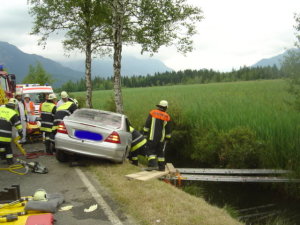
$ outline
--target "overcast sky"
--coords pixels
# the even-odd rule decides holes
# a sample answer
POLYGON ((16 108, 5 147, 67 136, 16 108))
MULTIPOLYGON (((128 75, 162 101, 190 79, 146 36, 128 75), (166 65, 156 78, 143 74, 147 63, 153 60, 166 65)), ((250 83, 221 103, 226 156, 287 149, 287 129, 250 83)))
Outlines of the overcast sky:
MULTIPOLYGON (((153 58, 160 59, 169 67, 175 70, 210 68, 221 71, 229 71, 233 68, 238 68, 245 65, 250 66, 263 58, 268 58, 276 55, 282 53, 285 49, 293 47, 295 40, 295 31, 293 27, 295 24, 294 13, 300 13, 300 0, 189 0, 188 2, 201 8, 203 12, 204 19, 197 25, 198 29, 198 34, 193 37, 195 51, 184 56, 176 52, 175 48, 161 48, 158 54, 155 54, 153 58)), ((60 39, 55 35, 48 40, 48 44, 45 49, 37 45, 38 37, 29 35, 32 25, 32 20, 28 13, 27 0, 1 0, 0 15, 0 26, 1 32, 0 41, 5 41, 16 46, 23 51, 27 53, 37 54, 55 60, 69 60, 65 56, 64 55, 60 39)), ((140 56, 140 49, 136 47, 124 47, 124 53, 133 55, 139 57, 148 57, 148 55, 140 56)), ((70 59, 83 57, 78 53, 73 53, 70 59)))

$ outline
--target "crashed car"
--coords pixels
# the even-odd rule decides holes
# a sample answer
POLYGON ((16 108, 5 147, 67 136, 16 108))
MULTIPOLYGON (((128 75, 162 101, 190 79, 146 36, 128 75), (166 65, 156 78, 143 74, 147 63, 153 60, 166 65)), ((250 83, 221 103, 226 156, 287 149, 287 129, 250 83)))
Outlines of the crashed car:
POLYGON ((128 118, 122 114, 107 111, 83 108, 81 109, 77 109, 72 115, 65 117, 63 121, 59 124, 55 138, 56 157, 58 161, 63 162, 67 161, 70 154, 81 155, 106 159, 120 163, 124 162, 130 150, 132 138, 130 131, 128 118))

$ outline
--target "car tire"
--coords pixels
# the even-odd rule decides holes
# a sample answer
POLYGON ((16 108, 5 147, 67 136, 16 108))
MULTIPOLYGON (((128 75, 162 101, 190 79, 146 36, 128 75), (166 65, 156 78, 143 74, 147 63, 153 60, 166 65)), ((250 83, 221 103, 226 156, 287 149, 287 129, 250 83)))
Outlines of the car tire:
POLYGON ((68 160, 68 155, 62 151, 58 149, 56 149, 56 159, 60 162, 67 162, 68 160))

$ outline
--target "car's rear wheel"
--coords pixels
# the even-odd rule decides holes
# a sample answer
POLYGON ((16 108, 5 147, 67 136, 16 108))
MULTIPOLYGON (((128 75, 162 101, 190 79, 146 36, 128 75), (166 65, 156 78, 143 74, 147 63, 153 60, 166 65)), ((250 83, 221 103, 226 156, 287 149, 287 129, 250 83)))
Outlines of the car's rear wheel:
POLYGON ((56 159, 60 162, 67 162, 68 160, 68 155, 64 152, 58 149, 56 149, 56 159))

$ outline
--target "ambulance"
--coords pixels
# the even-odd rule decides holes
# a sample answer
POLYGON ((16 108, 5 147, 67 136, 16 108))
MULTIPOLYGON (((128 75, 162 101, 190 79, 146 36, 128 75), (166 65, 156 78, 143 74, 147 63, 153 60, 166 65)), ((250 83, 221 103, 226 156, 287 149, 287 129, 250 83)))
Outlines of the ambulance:
POLYGON ((38 116, 40 115, 39 110, 40 104, 45 101, 46 94, 47 95, 54 93, 52 87, 47 85, 33 84, 17 84, 16 87, 16 93, 22 93, 23 97, 25 94, 29 94, 30 96, 31 101, 33 101, 35 106, 35 115, 38 116))

